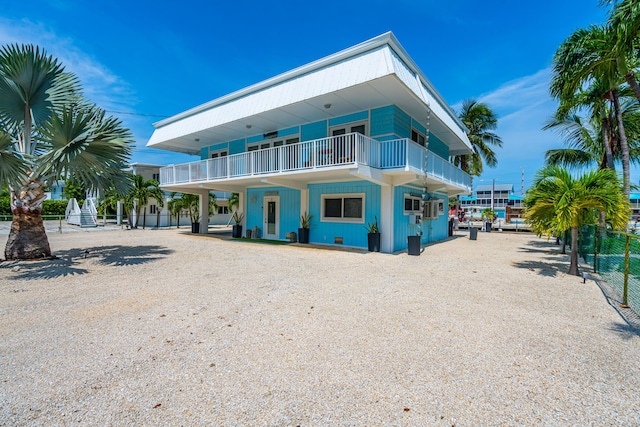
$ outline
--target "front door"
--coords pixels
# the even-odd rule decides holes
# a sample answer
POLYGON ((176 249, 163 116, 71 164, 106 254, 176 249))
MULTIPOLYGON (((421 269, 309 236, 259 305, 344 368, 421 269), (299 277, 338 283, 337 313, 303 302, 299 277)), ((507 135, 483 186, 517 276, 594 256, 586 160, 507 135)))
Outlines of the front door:
POLYGON ((279 239, 279 196, 268 196, 264 198, 264 224, 263 237, 266 239, 279 239))

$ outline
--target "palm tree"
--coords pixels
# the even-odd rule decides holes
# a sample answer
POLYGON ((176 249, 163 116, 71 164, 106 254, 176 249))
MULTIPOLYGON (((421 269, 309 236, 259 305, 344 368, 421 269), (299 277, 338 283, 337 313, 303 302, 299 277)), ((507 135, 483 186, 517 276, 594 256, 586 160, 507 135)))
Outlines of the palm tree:
POLYGON ((615 115, 622 160, 624 192, 628 199, 630 191, 630 159, 629 148, 620 104, 619 87, 624 80, 619 71, 619 62, 625 59, 611 54, 616 42, 615 32, 609 27, 592 25, 587 29, 580 29, 576 31, 565 40, 555 53, 553 63, 553 72, 551 84, 551 94, 562 102, 575 97, 585 85, 595 81, 601 89, 599 96, 610 101, 615 115))
POLYGON ((575 179, 565 168, 557 166, 547 166, 537 173, 532 187, 528 190, 524 201, 525 207, 525 214, 533 230, 539 235, 565 232, 571 229, 571 257, 569 274, 578 275, 578 230, 581 225, 591 223, 596 223, 598 210, 606 212, 607 222, 615 229, 623 229, 628 224, 630 208, 629 201, 622 192, 619 181, 614 171, 608 169, 594 170, 575 179))
POLYGON ((502 141, 500 137, 493 132, 497 127, 497 117, 490 107, 473 99, 468 99, 463 102, 461 111, 459 117, 468 130, 467 134, 473 150, 472 154, 454 156, 454 164, 471 175, 478 176, 483 172, 483 160, 489 166, 494 168, 497 164, 497 157, 491 146, 502 147, 502 141))
POLYGON ((613 48, 610 53, 615 59, 620 72, 629 86, 633 91, 636 98, 640 102, 640 87, 635 76, 635 68, 637 68, 638 52, 640 45, 640 3, 636 0, 625 0, 615 4, 614 8, 610 11, 609 23, 615 33, 615 43, 613 48))
MULTIPOLYGON (((170 200, 168 206, 169 211, 173 215, 179 215, 182 210, 186 210, 188 213, 192 224, 198 223, 200 220, 199 199, 200 199, 199 195, 193 194, 172 192, 170 195, 170 200)), ((208 209, 209 216, 214 215, 217 208, 216 197, 213 192, 209 192, 209 211, 208 209)))
POLYGON ((12 226, 5 250, 5 259, 34 259, 50 257, 51 252, 44 228, 41 212, 45 185, 57 179, 76 178, 95 188, 104 188, 111 184, 121 189, 127 183, 121 169, 129 158, 133 141, 131 133, 117 119, 105 116, 105 112, 83 100, 77 76, 66 72, 59 62, 39 48, 29 45, 9 45, 0 50, 0 177, 11 193, 12 226))
POLYGON ((133 175, 132 184, 123 199, 123 204, 130 228, 136 228, 141 214, 139 207, 147 205, 150 199, 155 199, 161 209, 164 205, 164 191, 160 189, 160 184, 156 179, 146 180, 141 175, 133 175), (133 213, 135 209, 136 215, 134 222, 133 213))

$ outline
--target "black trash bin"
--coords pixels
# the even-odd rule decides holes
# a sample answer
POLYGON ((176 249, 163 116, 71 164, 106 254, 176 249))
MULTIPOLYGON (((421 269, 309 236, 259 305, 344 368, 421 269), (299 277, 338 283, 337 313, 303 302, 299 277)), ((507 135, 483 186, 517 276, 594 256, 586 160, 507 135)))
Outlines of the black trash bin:
POLYGON ((419 256, 420 254, 420 236, 408 236, 408 255, 414 255, 419 256))
POLYGON ((491 222, 486 222, 485 225, 485 231, 487 232, 491 232, 492 224, 491 222))
POLYGON ((449 237, 453 236, 454 223, 454 219, 449 219, 448 228, 448 235, 449 237))
POLYGON ((478 230, 478 228, 476 227, 471 227, 469 228, 470 232, 470 240, 477 240, 478 230))

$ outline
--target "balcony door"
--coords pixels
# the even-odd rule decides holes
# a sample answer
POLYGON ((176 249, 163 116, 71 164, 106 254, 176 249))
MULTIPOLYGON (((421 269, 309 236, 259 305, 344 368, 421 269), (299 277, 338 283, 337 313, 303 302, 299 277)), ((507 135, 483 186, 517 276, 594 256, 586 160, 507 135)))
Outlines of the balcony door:
POLYGON ((334 138, 332 147, 330 147, 332 155, 333 162, 340 164, 355 162, 356 160, 355 138, 352 136, 346 136, 347 133, 358 133, 366 136, 366 128, 365 124, 358 124, 356 125, 349 125, 337 127, 331 129, 331 134, 334 138))
POLYGON ((264 198, 264 214, 263 212, 264 220, 263 238, 276 240, 279 239, 279 196, 268 196, 264 198))

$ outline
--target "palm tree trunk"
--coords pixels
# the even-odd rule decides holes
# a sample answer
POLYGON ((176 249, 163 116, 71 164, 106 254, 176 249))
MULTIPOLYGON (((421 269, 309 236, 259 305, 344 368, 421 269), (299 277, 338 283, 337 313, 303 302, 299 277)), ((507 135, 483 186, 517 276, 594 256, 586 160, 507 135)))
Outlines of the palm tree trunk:
POLYGON ((625 195, 625 199, 629 201, 630 191, 630 156, 628 143, 626 135, 619 101, 618 90, 615 89, 610 92, 612 92, 615 111, 618 127, 620 142, 623 173, 623 190, 625 195))
POLYGON ((571 229, 571 245, 570 266, 568 274, 573 275, 578 275, 578 227, 574 225, 571 229))
POLYGON ((566 248, 567 236, 567 232, 566 229, 563 233, 562 244, 561 250, 561 254, 566 254, 566 248))
POLYGON ((633 91, 635 95, 639 102, 640 102, 640 87, 638 84, 637 80, 635 79, 635 75, 633 71, 630 71, 623 76, 633 91))
POLYGON ((601 129, 604 147, 605 149, 606 167, 610 169, 615 170, 614 158, 610 135, 609 134, 609 117, 604 117, 602 120, 602 124, 601 129))
POLYGON ((47 258, 51 258, 51 252, 44 226, 41 212, 41 206, 45 196, 42 182, 37 181, 29 181, 18 190, 11 191, 11 209, 13 217, 10 233, 5 248, 5 259, 10 260, 31 260, 47 258))

